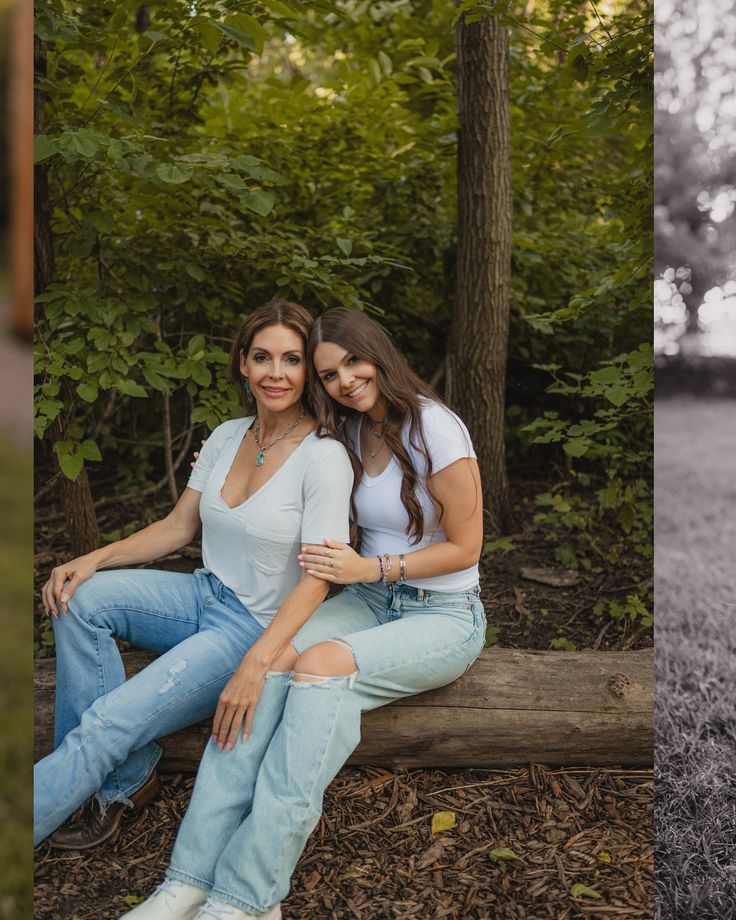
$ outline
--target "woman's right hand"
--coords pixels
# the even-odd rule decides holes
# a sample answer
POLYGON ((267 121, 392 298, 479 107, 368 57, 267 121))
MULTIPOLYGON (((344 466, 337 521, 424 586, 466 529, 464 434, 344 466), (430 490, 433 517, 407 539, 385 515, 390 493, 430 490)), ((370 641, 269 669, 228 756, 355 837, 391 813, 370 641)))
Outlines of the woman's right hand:
POLYGON ((218 751, 224 750, 228 752, 234 747, 242 727, 242 739, 246 740, 252 729, 254 715, 266 675, 266 667, 259 667, 247 654, 224 688, 219 698, 213 722, 212 736, 217 745, 218 751))
POLYGON ((41 592, 44 609, 47 615, 52 615, 58 619, 59 607, 65 615, 68 611, 68 602, 78 587, 95 573, 97 569, 96 564, 92 561, 91 554, 87 554, 74 559, 53 569, 41 592))

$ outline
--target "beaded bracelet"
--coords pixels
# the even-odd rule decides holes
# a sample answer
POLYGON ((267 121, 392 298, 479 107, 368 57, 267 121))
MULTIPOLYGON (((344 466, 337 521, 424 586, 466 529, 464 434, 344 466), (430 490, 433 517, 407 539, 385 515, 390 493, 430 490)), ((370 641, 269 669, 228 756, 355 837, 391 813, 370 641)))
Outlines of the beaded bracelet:
POLYGON ((376 557, 379 563, 379 582, 385 585, 386 584, 383 565, 382 557, 378 554, 376 557))
POLYGON ((383 554, 383 559, 385 563, 385 569, 384 573, 385 579, 384 584, 388 586, 389 580, 389 576, 391 569, 392 562, 389 554, 383 554))

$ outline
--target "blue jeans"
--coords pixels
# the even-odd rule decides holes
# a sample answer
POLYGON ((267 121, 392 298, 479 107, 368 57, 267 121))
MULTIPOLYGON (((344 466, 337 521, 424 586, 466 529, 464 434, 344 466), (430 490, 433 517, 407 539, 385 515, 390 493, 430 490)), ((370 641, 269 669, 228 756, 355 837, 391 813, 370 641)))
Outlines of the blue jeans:
POLYGON ((115 800, 130 804, 130 795, 148 779, 162 752, 152 740, 205 718, 214 712, 221 691, 247 651, 261 635, 264 629, 220 579, 203 569, 191 574, 146 570, 120 570, 99 572, 77 589, 68 605, 69 612, 53 620, 57 651, 56 676, 55 751, 34 766, 35 809, 34 836, 38 844, 94 792, 103 811, 115 800), (160 653, 160 657, 127 681, 114 635, 138 647, 160 653))
POLYGON ((361 713, 400 698, 444 685, 461 676, 479 655, 485 642, 485 618, 478 590, 454 594, 391 585, 363 584, 348 587, 342 594, 322 604, 293 640, 299 654, 316 643, 337 637, 351 648, 358 669, 352 674, 309 682, 294 680, 291 674, 269 672, 256 710, 252 733, 227 753, 218 751, 211 741, 206 748, 190 804, 176 842, 167 876, 211 891, 215 897, 248 912, 262 914, 286 896, 297 861, 320 816, 324 790, 359 743, 361 713))

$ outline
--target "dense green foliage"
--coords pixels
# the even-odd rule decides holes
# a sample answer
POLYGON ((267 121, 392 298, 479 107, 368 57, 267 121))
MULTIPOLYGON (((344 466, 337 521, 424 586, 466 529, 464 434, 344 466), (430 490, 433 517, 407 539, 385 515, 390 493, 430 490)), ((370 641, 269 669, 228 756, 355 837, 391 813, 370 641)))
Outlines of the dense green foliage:
MULTIPOLYGON (((148 7, 128 2, 85 4, 46 0, 37 5, 38 33, 48 44, 46 125, 37 141, 37 161, 48 171, 56 261, 52 284, 39 296, 37 433, 43 440, 40 469, 49 471, 54 450, 67 477, 104 457, 104 474, 91 472, 98 488, 123 490, 147 485, 162 473, 162 400, 171 401, 174 455, 193 424, 212 426, 237 409, 221 374, 229 337, 245 310, 279 293, 318 309, 341 304, 377 311, 419 372, 430 378, 443 362, 454 291, 455 191, 454 5, 438 0, 342 0, 301 5, 273 0, 202 0, 193 5, 170 0, 148 7), (49 423, 62 420, 63 437, 51 445, 49 423)), ((642 344, 650 340, 651 88, 650 8, 636 0, 616 5, 616 14, 601 22, 595 6, 548 0, 522 20, 508 3, 461 3, 469 18, 496 14, 513 29, 511 75, 515 223, 509 387, 508 454, 544 467, 551 488, 538 499, 564 562, 582 563, 605 530, 606 557, 613 560, 631 538, 643 548, 650 542, 650 356, 642 344)))

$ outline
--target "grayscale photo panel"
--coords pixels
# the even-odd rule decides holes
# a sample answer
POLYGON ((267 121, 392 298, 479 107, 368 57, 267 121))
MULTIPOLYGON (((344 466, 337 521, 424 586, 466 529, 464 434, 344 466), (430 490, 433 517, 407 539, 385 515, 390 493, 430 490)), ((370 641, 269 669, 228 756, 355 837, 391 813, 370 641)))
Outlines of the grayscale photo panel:
POLYGON ((658 0, 656 7, 655 60, 655 272, 654 292, 655 400, 656 818, 656 909, 659 920, 735 917, 736 913, 736 521, 733 504, 736 493, 736 51, 736 9, 730 0, 658 0))

